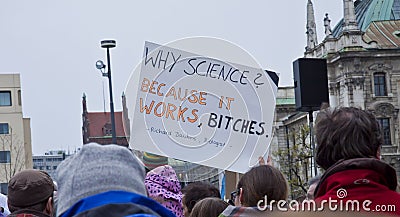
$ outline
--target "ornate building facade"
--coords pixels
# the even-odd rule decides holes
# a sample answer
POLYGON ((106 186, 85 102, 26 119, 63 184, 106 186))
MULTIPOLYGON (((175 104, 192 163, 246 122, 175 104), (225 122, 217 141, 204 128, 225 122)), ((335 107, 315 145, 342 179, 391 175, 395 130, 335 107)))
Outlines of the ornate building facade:
MULTIPOLYGON (((328 75, 329 101, 330 107, 347 106, 354 106, 371 111, 376 115, 383 129, 384 135, 384 142, 381 152, 382 159, 396 168, 398 177, 400 174, 400 119, 399 115, 400 105, 400 0, 365 0, 361 1, 343 0, 343 18, 333 29, 328 14, 320 21, 324 24, 325 39, 319 43, 317 37, 317 31, 312 0, 307 1, 307 22, 306 26, 307 44, 305 49, 304 58, 323 58, 327 59, 328 75)), ((295 111, 294 87, 280 87, 278 91, 274 126, 276 131, 274 139, 271 145, 271 151, 276 166, 280 167, 290 181, 290 197, 294 199, 304 194, 304 190, 307 186, 307 180, 315 175, 311 151, 304 153, 302 157, 298 155, 301 150, 311 148, 311 141, 307 131, 308 121, 307 113, 295 111), (301 149, 293 148, 302 145, 301 149)), ((314 112, 314 120, 318 113, 314 112)))
POLYGON ((328 65, 329 98, 331 107, 344 106, 353 106, 372 111, 377 117, 383 129, 384 135, 384 143, 382 149, 382 158, 396 168, 400 176, 400 156, 399 152, 400 136, 399 125, 400 91, 400 0, 358 0, 354 2, 350 0, 343 0, 344 17, 332 30, 330 26, 330 20, 327 14, 323 21, 325 28, 325 39, 316 45, 310 42, 316 40, 315 35, 316 31, 315 24, 312 1, 308 0, 307 11, 307 44, 304 56, 311 58, 326 58, 328 65))

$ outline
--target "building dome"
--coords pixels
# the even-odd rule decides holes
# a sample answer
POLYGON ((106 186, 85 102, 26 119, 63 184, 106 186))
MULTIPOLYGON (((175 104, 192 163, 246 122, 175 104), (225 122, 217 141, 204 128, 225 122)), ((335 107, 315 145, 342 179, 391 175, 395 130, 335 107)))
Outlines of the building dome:
MULTIPOLYGON (((358 26, 361 31, 365 32, 370 23, 374 21, 396 20, 400 20, 400 0, 357 0, 354 2, 355 6, 355 10, 357 22, 358 26)), ((333 37, 338 37, 342 32, 344 20, 341 19, 334 29, 332 33, 333 37)))

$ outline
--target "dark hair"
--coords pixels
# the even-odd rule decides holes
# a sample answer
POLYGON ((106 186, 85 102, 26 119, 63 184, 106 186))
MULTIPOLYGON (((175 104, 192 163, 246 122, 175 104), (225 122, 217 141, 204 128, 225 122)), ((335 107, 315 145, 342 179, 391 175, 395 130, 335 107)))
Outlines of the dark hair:
POLYGON ((382 132, 378 122, 373 114, 367 111, 352 107, 341 107, 332 111, 329 109, 321 111, 318 115, 315 127, 316 134, 315 132, 317 146, 316 155, 316 161, 322 168, 326 170, 338 161, 343 159, 364 158, 368 158, 375 157, 379 148, 383 142, 382 132))
MULTIPOLYGON (((277 169, 269 165, 261 165, 251 169, 250 171, 246 172, 240 180, 237 186, 238 189, 242 188, 243 195, 241 197, 243 198, 241 202, 243 206, 252 207, 257 206, 258 201, 263 200, 266 195, 268 200, 286 200, 288 195, 288 187, 287 182, 285 178, 281 172, 277 169)), ((266 201, 263 202, 266 203, 266 201)))
POLYGON ((183 205, 187 208, 188 212, 190 213, 197 202, 198 201, 205 198, 210 197, 214 197, 221 198, 221 196, 219 190, 214 186, 208 183, 200 182, 194 182, 186 186, 182 189, 182 193, 184 194, 182 201, 183 205))
POLYGON ((193 208, 191 214, 190 212, 190 217, 217 217, 227 208, 229 204, 226 202, 218 198, 214 197, 209 197, 211 198, 205 198, 197 202, 193 208))

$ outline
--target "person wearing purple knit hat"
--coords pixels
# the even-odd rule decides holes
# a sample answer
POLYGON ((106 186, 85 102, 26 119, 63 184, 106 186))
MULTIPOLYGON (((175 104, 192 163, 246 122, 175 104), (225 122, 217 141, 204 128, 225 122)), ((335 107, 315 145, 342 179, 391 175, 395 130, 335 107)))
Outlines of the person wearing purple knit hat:
POLYGON ((157 201, 165 207, 171 211, 178 217, 183 217, 182 196, 180 183, 177 177, 176 173, 172 167, 168 165, 160 166, 148 172, 145 179, 145 184, 149 197, 157 201))

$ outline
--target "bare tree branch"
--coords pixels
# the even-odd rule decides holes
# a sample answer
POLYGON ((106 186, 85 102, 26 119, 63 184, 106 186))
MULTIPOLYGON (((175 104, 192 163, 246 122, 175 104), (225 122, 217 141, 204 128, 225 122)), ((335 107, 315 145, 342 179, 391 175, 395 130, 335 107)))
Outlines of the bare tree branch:
MULTIPOLYGON (((9 151, 10 153, 10 162, 2 163, 4 170, 5 174, 5 178, 7 182, 18 172, 22 170, 25 164, 24 147, 24 146, 23 142, 19 139, 17 135, 13 133, 12 127, 9 127, 9 134, 6 134, 0 135, 1 147, 3 151, 9 151)), ((7 155, 4 156, 7 158, 7 155)))

